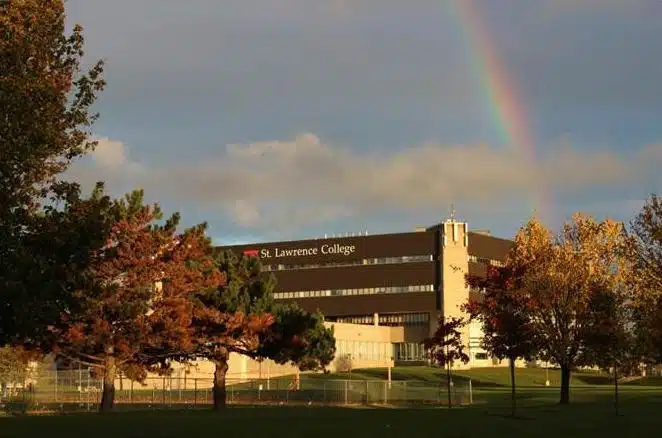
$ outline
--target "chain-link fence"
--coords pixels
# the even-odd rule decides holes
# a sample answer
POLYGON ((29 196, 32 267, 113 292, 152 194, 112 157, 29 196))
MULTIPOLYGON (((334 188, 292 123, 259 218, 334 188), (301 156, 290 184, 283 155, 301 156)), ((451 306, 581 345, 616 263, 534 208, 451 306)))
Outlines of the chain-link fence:
MULTIPOLYGON (((437 385, 423 382, 372 380, 330 380, 321 375, 302 375, 298 378, 291 376, 268 379, 251 380, 229 377, 226 381, 227 402, 231 404, 278 404, 331 405, 443 405, 448 403, 448 393, 446 384, 437 385)), ((102 381, 94 377, 86 370, 41 373, 29 383, 7 395, 3 401, 7 408, 21 409, 94 410, 100 401, 103 387, 102 381)), ((212 404, 213 375, 206 378, 195 378, 164 376, 148 378, 143 384, 126 379, 117 379, 115 383, 115 402, 118 407, 137 408, 161 408, 165 407, 186 408, 212 404)), ((472 403, 471 384, 461 381, 451 385, 451 402, 455 405, 472 403)))

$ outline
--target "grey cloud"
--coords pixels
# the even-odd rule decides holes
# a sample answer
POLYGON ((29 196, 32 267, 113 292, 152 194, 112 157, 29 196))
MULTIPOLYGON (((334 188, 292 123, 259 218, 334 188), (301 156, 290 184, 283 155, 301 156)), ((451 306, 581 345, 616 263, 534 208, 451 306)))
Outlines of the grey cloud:
MULTIPOLYGON (((394 0, 350 0, 340 7, 337 0, 193 0, 189 1, 155 0, 98 2, 68 0, 71 20, 85 23, 90 57, 107 57, 109 87, 102 100, 103 108, 133 108, 140 121, 159 108, 179 108, 184 112, 211 113, 228 120, 238 114, 252 119, 259 108, 280 112, 283 104, 301 112, 341 113, 356 107, 366 111, 400 108, 401 114, 428 113, 438 120, 454 117, 475 120, 477 114, 486 114, 487 92, 479 86, 483 71, 470 63, 475 56, 466 26, 453 12, 452 1, 424 0, 405 2, 394 0), (343 19, 335 19, 332 10, 343 10, 343 19)), ((475 7, 487 21, 484 29, 525 100, 521 103, 533 109, 565 114, 572 110, 589 111, 615 106, 658 114, 662 109, 660 41, 662 37, 662 3, 658 0, 597 0, 475 1, 475 7), (645 11, 634 19, 624 11, 645 11), (596 8, 606 12, 595 17, 596 8)))
POLYGON ((383 209, 403 210, 428 208, 432 199, 440 204, 456 201, 483 203, 486 209, 492 204, 539 196, 540 188, 560 194, 613 185, 636 184, 648 177, 662 164, 662 146, 649 146, 626 156, 608 152, 590 152, 574 150, 568 145, 558 146, 535 163, 527 160, 517 152, 480 145, 446 145, 430 144, 410 147, 395 153, 360 153, 324 142, 311 133, 288 141, 272 141, 230 146, 216 156, 211 156, 202 163, 186 166, 182 165, 157 169, 132 161, 121 142, 103 139, 89 164, 79 163, 71 170, 71 176, 89 184, 98 179, 106 180, 111 187, 130 183, 144 187, 158 199, 182 200, 223 209, 236 223, 249 227, 309 225, 337 218, 373 213, 383 209), (102 166, 108 156, 125 156, 126 160, 122 166, 102 166), (112 147, 121 151, 111 152, 112 147))
POLYGON ((594 13, 598 12, 609 13, 641 13, 649 11, 652 12, 661 4, 656 0, 543 0, 539 2, 545 12, 552 13, 566 13, 574 14, 582 12, 587 12, 594 13))

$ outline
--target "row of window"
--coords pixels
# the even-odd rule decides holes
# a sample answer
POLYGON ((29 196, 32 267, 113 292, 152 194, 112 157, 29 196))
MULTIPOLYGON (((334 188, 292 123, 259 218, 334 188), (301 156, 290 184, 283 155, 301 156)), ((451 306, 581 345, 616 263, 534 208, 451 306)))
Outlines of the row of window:
POLYGON ((394 344, 395 356, 395 361, 422 361, 428 359, 428 354, 423 344, 419 343, 410 343, 400 343, 394 344))
POLYGON ((302 298, 319 297, 342 296, 367 295, 394 293, 423 292, 430 292, 434 291, 434 284, 426 284, 424 285, 414 285, 406 286, 384 287, 361 288, 347 289, 320 290, 308 291, 280 292, 274 293, 274 299, 289 299, 302 298))
POLYGON ((345 357, 349 356, 354 359, 387 361, 394 357, 393 343, 383 342, 355 341, 345 340, 338 340, 336 344, 337 351, 336 353, 336 357, 345 357))
POLYGON ((373 258, 368 259, 333 262, 313 264, 289 264, 263 265, 262 268, 265 271, 288 270, 305 269, 326 268, 355 266, 362 265, 387 264, 396 264, 434 261, 434 256, 430 255, 419 255, 417 256, 405 256, 395 257, 373 258))
POLYGON ((394 343, 339 340, 336 345, 337 350, 336 357, 347 357, 350 359, 387 361, 393 359, 396 361, 423 361, 428 359, 428 354, 422 343, 409 342, 407 343, 394 343))
POLYGON ((482 257, 478 257, 473 255, 469 255, 468 259, 470 263, 471 262, 501 267, 505 266, 505 263, 502 261, 490 259, 482 257))
MULTIPOLYGON (((388 264, 395 264, 410 263, 434 261, 434 255, 420 255, 418 256, 406 256, 394 257, 374 258, 358 260, 312 264, 287 264, 263 265, 262 268, 265 271, 310 269, 321 268, 345 267, 363 265, 388 264)), ((472 255, 468 255, 468 261, 471 262, 497 266, 505 266, 504 262, 496 260, 472 255)))
MULTIPOLYGON (((403 313, 401 314, 378 314, 378 325, 383 326, 427 326, 429 323, 429 313, 403 313)), ((342 323, 359 324, 370 325, 374 324, 374 315, 357 315, 355 316, 345 316, 330 318, 327 320, 342 323)))

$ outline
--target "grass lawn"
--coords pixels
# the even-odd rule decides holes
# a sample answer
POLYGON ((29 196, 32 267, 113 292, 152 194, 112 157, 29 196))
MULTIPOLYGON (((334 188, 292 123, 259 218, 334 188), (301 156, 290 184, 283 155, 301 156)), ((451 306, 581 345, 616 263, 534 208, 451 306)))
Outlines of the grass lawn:
MULTIPOLYGON (((489 368, 476 368, 468 370, 461 370, 453 371, 453 380, 460 382, 471 380, 474 388, 485 388, 510 386, 510 376, 508 367, 491 367, 489 368)), ((445 383, 446 379, 445 371, 437 367, 413 366, 409 367, 397 367, 392 369, 392 379, 430 383, 432 384, 445 383)), ((547 376, 549 376, 550 386, 557 388, 560 384, 560 371, 555 369, 546 370, 542 368, 516 368, 516 381, 518 386, 527 387, 544 387, 547 376)), ((571 386, 576 387, 609 385, 613 383, 608 375, 591 372, 576 372, 571 375, 571 386)), ((387 372, 385 368, 352 370, 351 379, 387 379, 387 372)), ((351 373, 334 373, 332 374, 320 374, 310 375, 309 378, 332 379, 348 379, 351 373)), ((648 378, 646 385, 655 382, 659 385, 662 381, 654 378, 648 378)))
MULTIPOLYGON (((527 436, 563 438, 598 436, 602 438, 630 436, 647 436, 662 425, 662 382, 655 378, 640 379, 621 385, 621 416, 614 416, 612 387, 607 376, 588 373, 576 373, 572 381, 570 406, 558 406, 558 372, 550 370, 551 388, 544 387, 545 371, 538 369, 518 369, 518 419, 509 418, 510 409, 508 369, 489 368, 457 372, 456 381, 471 379, 474 390, 474 405, 452 408, 428 406, 415 409, 398 409, 386 407, 322 407, 313 402, 312 406, 265 406, 257 407, 231 406, 221 416, 208 412, 209 406, 194 408, 190 406, 153 406, 142 412, 132 410, 140 407, 128 405, 117 405, 125 411, 106 416, 91 414, 72 414, 57 416, 0 417, 0 438, 23 437, 102 437, 125 438, 152 437, 252 437, 270 436, 335 438, 404 437, 510 437, 523 434, 527 436)), ((443 383, 445 377, 440 369, 424 367, 403 367, 392 370, 392 379, 433 386, 443 383)), ((302 388, 316 388, 331 384, 330 380, 348 378, 347 374, 303 375, 302 388)), ((361 386, 363 380, 384 379, 387 370, 354 370, 351 379, 361 386)), ((283 385, 292 377, 283 377, 283 385)))
MULTIPOLYGON (((120 413, 103 417, 96 415, 80 415, 0 418, 0 438, 61 437, 131 438, 146 437, 264 437, 268 436, 336 438, 341 437, 381 438, 396 437, 505 437, 520 436, 565 438, 595 436, 603 438, 630 436, 648 436, 662 424, 659 414, 662 404, 662 397, 632 390, 624 402, 621 416, 616 417, 609 401, 601 397, 593 398, 564 407, 556 406, 550 397, 544 403, 533 405, 526 399, 521 400, 520 419, 507 418, 507 403, 476 405, 466 408, 392 409, 297 407, 231 407, 221 416, 202 411, 176 412, 144 412, 120 413)), ((545 392, 536 396, 545 399, 545 392)))

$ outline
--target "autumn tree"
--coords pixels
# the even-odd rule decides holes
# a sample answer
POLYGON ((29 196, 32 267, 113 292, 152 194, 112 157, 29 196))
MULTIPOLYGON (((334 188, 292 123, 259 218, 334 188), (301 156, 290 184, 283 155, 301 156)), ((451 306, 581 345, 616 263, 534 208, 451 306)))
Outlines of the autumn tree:
POLYGON ((256 257, 238 256, 229 250, 217 254, 218 269, 226 275, 226 282, 219 287, 201 291, 195 296, 193 325, 196 329, 197 344, 192 352, 185 357, 173 358, 177 360, 192 360, 198 358, 210 360, 215 366, 213 393, 215 410, 223 410, 226 405, 226 378, 230 353, 241 354, 258 360, 271 359, 279 363, 292 363, 303 369, 318 369, 324 367, 332 360, 335 350, 335 343, 332 332, 324 327, 321 315, 311 315, 294 306, 286 306, 275 303, 273 295, 275 278, 263 275, 259 261, 256 257), (232 315, 237 328, 229 331, 227 325, 217 323, 218 315, 232 315))
POLYGON ((632 303, 635 327, 638 343, 642 348, 642 352, 648 362, 659 363, 662 359, 662 200, 656 194, 651 195, 633 221, 629 229, 628 252, 629 259, 633 261, 631 284, 635 291, 635 297, 632 303))
POLYGON ((472 288, 481 292, 471 297, 465 308, 471 320, 477 320, 481 325, 483 336, 480 346, 492 356, 502 360, 506 358, 509 362, 511 381, 511 399, 512 417, 516 415, 516 398, 515 365, 517 359, 532 360, 539 349, 538 335, 536 332, 529 313, 528 304, 521 293, 521 287, 522 269, 514 265, 509 259, 504 267, 488 266, 485 276, 479 276, 467 275, 467 284, 472 288))
POLYGON ((649 291, 662 295, 662 199, 653 193, 648 199, 632 223, 629 234, 634 244, 635 251, 629 254, 635 261, 635 271, 640 285, 649 291))
POLYGON ((28 375, 28 364, 30 357, 22 348, 18 347, 5 346, 0 348, 0 397, 4 396, 7 386, 12 383, 18 383, 23 384, 28 375))
POLYGON ((629 298, 621 291, 610 290, 596 286, 589 302, 589 311, 587 315, 586 327, 585 344, 580 356, 579 362, 590 366, 596 365, 605 370, 611 370, 613 376, 614 390, 614 405, 617 416, 619 412, 619 372, 626 365, 638 360, 638 346, 635 335, 632 329, 632 319, 629 298))
MULTIPOLYGON (((110 202, 100 185, 90 199, 68 205, 61 211, 52 211, 55 218, 83 215, 83 219, 70 219, 75 222, 87 223, 86 218, 89 213, 96 217, 92 222, 95 226, 108 231, 99 246, 88 248, 87 258, 82 266, 72 263, 67 265, 69 277, 59 282, 75 299, 49 327, 49 336, 42 337, 42 347, 66 359, 90 366, 104 378, 100 412, 108 412, 114 408, 114 383, 119 370, 138 380, 145 378, 148 353, 155 351, 184 351, 191 348, 191 293, 220 283, 222 279, 212 260, 210 242, 206 237, 204 224, 177 233, 180 217, 176 214, 159 223, 163 215, 158 205, 144 205, 142 191, 135 191, 124 198, 110 202)), ((71 232, 58 226, 51 232, 67 235, 71 232)))
POLYGON ((448 407, 452 407, 451 387, 452 385, 452 367, 457 362, 468 363, 470 359, 464 351, 465 347, 462 338, 461 329, 466 325, 466 321, 462 318, 452 317, 446 318, 440 316, 437 329, 431 337, 424 339, 423 344, 428 351, 432 360, 446 369, 447 377, 447 387, 448 407))
POLYGON ((211 361, 214 365, 213 398, 215 410, 223 410, 226 405, 226 378, 229 367, 230 354, 235 353, 247 355, 254 354, 260 345, 260 336, 275 320, 270 312, 269 291, 272 283, 261 278, 259 262, 245 257, 238 258, 232 252, 220 252, 215 259, 218 269, 225 274, 225 282, 219 286, 200 290, 193 297, 193 325, 196 341, 193 348, 184 355, 171 358, 181 362, 203 359, 211 361), (228 325, 226 315, 233 315, 232 326, 228 325))
POLYGON ((89 111, 105 85, 102 62, 96 62, 87 72, 81 69, 84 43, 82 28, 76 24, 70 34, 65 33, 65 12, 63 0, 12 0, 0 2, 0 143, 0 252, 0 289, 3 295, 0 307, 0 342, 16 341, 38 321, 22 328, 18 323, 29 321, 35 310, 26 300, 34 300, 33 292, 26 287, 21 264, 29 260, 29 251, 22 248, 22 238, 29 230, 33 216, 47 200, 57 176, 64 172, 73 160, 94 148, 95 142, 90 140, 90 127, 98 116, 89 111))
POLYGON ((571 371, 576 366, 580 354, 585 346, 590 318, 590 303, 596 284, 607 290, 613 290, 622 279, 623 271, 622 248, 625 237, 622 224, 611 220, 599 222, 588 216, 576 214, 563 227, 556 237, 536 219, 532 219, 517 234, 511 257, 514 265, 524 267, 522 279, 522 299, 527 300, 533 331, 540 336, 542 357, 558 364, 561 370, 561 383, 560 404, 568 404, 570 400, 569 390, 571 371))

